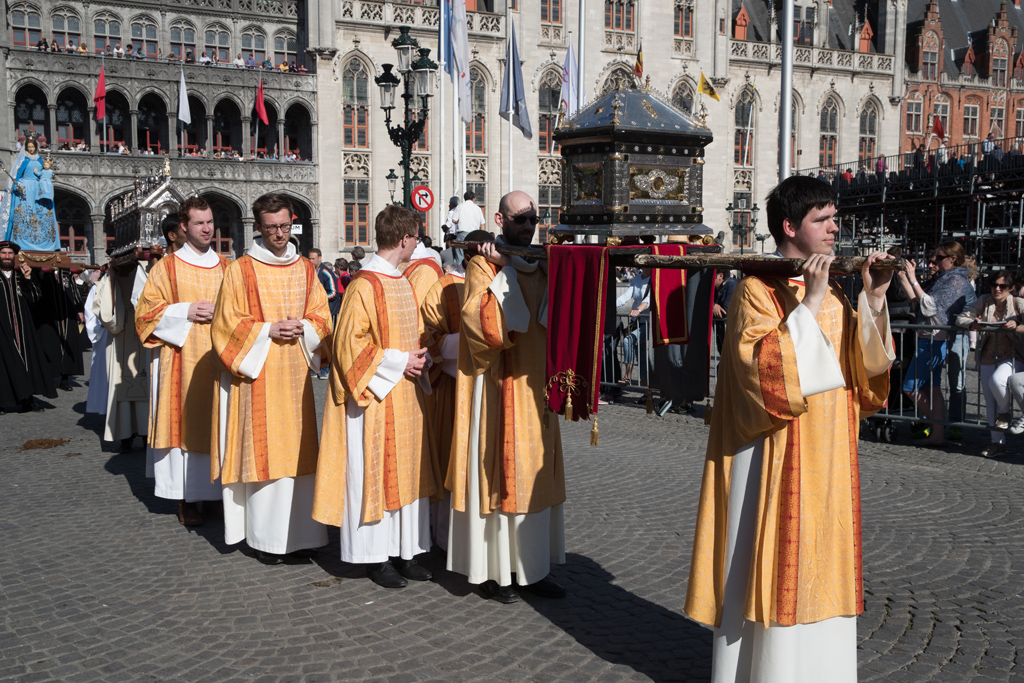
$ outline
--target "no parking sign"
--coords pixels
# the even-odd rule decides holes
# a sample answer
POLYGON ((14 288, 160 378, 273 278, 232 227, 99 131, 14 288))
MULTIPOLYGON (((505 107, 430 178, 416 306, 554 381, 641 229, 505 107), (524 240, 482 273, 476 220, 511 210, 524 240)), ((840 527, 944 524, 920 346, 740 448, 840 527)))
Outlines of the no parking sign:
POLYGON ((434 202, 434 197, 432 192, 426 185, 420 185, 413 189, 411 197, 411 202, 416 209, 422 212, 426 212, 430 210, 434 202))

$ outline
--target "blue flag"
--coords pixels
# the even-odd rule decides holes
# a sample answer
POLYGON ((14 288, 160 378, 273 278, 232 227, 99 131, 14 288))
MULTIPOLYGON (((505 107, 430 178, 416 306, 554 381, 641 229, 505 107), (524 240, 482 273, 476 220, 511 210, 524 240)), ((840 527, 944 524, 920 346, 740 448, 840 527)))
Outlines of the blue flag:
POLYGON ((514 20, 510 17, 509 35, 504 78, 502 86, 500 116, 511 121, 512 125, 520 129, 527 140, 532 139, 532 129, 527 108, 526 95, 523 79, 515 32, 514 20))
MULTIPOLYGON (((443 23, 439 24, 439 42, 438 53, 443 61, 445 73, 452 75, 452 48, 451 31, 452 17, 451 6, 449 0, 441 0, 443 16, 443 23)), ((454 83, 454 77, 452 79, 454 83)))

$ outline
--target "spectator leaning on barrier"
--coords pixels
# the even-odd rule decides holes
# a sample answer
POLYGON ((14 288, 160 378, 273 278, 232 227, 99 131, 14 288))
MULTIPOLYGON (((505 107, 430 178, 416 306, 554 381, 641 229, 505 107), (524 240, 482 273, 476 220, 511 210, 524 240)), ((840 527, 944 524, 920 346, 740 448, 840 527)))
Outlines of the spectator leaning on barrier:
POLYGON ((650 362, 647 350, 647 316, 640 317, 650 308, 650 269, 642 269, 637 271, 630 283, 629 288, 620 295, 616 302, 617 309, 627 305, 630 307, 628 331, 623 341, 623 361, 625 365, 625 377, 620 382, 626 383, 630 381, 634 364, 640 363, 640 383, 647 387, 650 362))
MULTIPOLYGON (((916 324, 947 328, 953 325, 958 314, 962 312, 974 293, 968 279, 963 247, 955 241, 945 241, 936 248, 930 260, 937 274, 922 286, 916 279, 916 262, 907 259, 907 269, 899 274, 899 282, 913 305, 917 307, 916 324)), ((914 361, 908 369, 904 379, 903 390, 908 397, 916 400, 920 413, 934 421, 921 445, 932 446, 945 446, 945 432, 942 424, 946 419, 946 406, 941 391, 942 368, 946 357, 950 335, 946 329, 919 331, 918 348, 914 361), (929 392, 922 391, 926 387, 930 387, 929 392)))
MULTIPOLYGON (((991 281, 991 294, 985 294, 968 310, 957 316, 957 324, 961 327, 981 332, 976 354, 976 362, 985 399, 988 424, 999 431, 991 431, 991 443, 982 453, 987 457, 996 457, 1005 452, 1005 430, 1010 429, 1012 399, 1010 379, 1024 372, 1024 299, 1013 296, 1016 283, 1014 275, 1008 269, 996 273, 991 281)), ((1024 424, 1014 424, 1019 428, 1024 428, 1024 424)))
POLYGON ((738 282, 728 271, 718 270, 716 274, 713 313, 717 350, 721 353, 725 332, 727 311, 738 282))

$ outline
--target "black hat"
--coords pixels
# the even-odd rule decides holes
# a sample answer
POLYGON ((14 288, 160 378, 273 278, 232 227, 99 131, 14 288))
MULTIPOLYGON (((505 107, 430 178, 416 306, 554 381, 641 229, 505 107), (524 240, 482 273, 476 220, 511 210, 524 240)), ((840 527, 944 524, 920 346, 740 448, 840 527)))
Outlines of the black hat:
POLYGON ((12 241, 5 240, 0 242, 0 249, 9 248, 13 250, 17 254, 20 250, 20 246, 16 243, 12 241))

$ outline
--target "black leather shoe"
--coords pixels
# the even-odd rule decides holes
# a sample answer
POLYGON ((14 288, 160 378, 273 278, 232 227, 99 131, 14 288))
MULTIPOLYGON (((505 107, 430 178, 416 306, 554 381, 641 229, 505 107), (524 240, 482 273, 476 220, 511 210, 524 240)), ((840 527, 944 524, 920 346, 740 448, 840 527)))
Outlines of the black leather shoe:
POLYGON ((58 388, 64 391, 68 392, 73 391, 73 387, 71 386, 69 378, 65 376, 61 380, 58 386, 58 388))
POLYGON ((399 574, 410 581, 429 581, 432 577, 432 573, 427 569, 418 564, 415 559, 407 560, 399 558, 395 558, 390 561, 399 574))
POLYGON ((520 586, 520 590, 532 593, 541 597, 552 599, 560 599, 566 597, 566 591, 564 587, 548 577, 545 578, 532 584, 520 586))
POLYGON ((284 556, 279 554, 268 553, 260 550, 254 549, 254 553, 257 560, 264 565, 279 565, 284 563, 284 556))
POLYGON ((408 582, 395 568, 390 561, 384 563, 367 565, 367 575, 373 582, 382 587, 387 588, 399 588, 407 586, 408 582))
POLYGON ((514 587, 510 586, 499 586, 495 580, 489 580, 480 585, 487 598, 497 601, 503 604, 512 604, 520 601, 520 596, 514 587))
POLYGON ((121 440, 120 445, 120 454, 127 454, 133 452, 133 447, 134 437, 130 437, 121 440))

